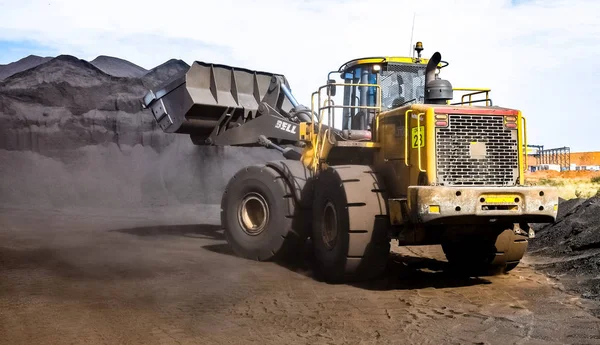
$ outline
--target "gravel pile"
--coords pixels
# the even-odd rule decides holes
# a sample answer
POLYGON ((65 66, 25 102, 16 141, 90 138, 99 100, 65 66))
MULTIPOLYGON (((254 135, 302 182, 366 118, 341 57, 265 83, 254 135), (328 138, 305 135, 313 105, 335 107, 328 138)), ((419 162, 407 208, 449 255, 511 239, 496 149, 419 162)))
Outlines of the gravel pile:
POLYGON ((157 126, 150 111, 141 109, 141 99, 147 91, 187 71, 190 66, 180 60, 170 60, 144 73, 139 67, 122 60, 103 57, 90 63, 72 56, 63 55, 14 74, 0 82, 0 206, 51 208, 64 208, 72 206, 99 207, 142 207, 208 204, 219 204, 222 192, 228 180, 236 171, 244 166, 283 157, 277 152, 260 148, 214 147, 194 146, 188 135, 166 134, 157 126))
POLYGON ((529 255, 531 255, 535 266, 553 276, 562 278, 569 288, 580 293, 585 297, 592 298, 600 300, 600 197, 595 197, 588 199, 581 199, 561 200, 558 216, 556 223, 547 225, 536 225, 536 239, 531 241, 529 255))

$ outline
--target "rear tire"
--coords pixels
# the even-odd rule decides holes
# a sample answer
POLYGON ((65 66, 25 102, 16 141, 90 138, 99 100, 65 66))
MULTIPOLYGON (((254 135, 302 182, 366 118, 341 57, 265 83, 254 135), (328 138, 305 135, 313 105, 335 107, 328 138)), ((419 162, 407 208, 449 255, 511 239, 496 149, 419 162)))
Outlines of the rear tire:
POLYGON ((460 236, 460 239, 447 241, 441 244, 447 258, 453 269, 458 270, 459 272, 482 276, 509 272, 518 266, 528 247, 528 237, 515 234, 514 230, 507 225, 503 230, 490 233, 486 233, 460 236))
POLYGON ((221 203, 221 221, 225 231, 225 236, 227 241, 236 255, 249 259, 263 261, 286 259, 298 252, 301 249, 307 235, 293 229, 293 217, 297 217, 295 205, 291 200, 292 196, 286 181, 277 171, 270 167, 259 165, 244 168, 237 172, 230 180, 223 195, 221 203))
POLYGON ((388 236, 389 223, 386 205, 377 177, 368 166, 334 166, 322 171, 315 182, 313 212, 312 240, 315 254, 315 270, 318 277, 330 283, 371 279, 377 277, 384 271, 390 250, 390 240, 388 236))

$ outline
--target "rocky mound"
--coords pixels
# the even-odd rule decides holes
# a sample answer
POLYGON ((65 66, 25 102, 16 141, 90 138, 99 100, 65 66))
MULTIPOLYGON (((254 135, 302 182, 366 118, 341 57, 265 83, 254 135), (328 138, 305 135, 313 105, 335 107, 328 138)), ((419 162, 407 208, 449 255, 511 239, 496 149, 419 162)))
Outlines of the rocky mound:
POLYGON ((69 55, 62 55, 44 63, 12 75, 0 83, 0 205, 31 208, 102 207, 134 208, 186 204, 218 204, 226 182, 239 169, 244 166, 273 159, 281 159, 281 155, 275 151, 258 148, 233 148, 194 146, 188 136, 163 133, 156 124, 150 111, 141 109, 141 99, 149 89, 165 83, 189 69, 189 65, 180 60, 170 60, 142 75, 139 69, 129 69, 134 64, 111 58, 98 58, 91 63, 69 55))
POLYGON ((144 86, 149 89, 154 89, 169 80, 173 77, 187 72, 190 66, 182 60, 172 59, 152 69, 146 74, 142 77, 142 81, 144 86))
POLYGON ((138 78, 144 75, 149 72, 147 70, 137 65, 125 60, 114 57, 107 56, 101 55, 94 59, 90 63, 105 73, 113 76, 120 77, 138 78))
POLYGON ((0 81, 10 76, 28 69, 33 68, 48 61, 52 60, 52 57, 42 57, 34 55, 31 55, 26 57, 15 62, 10 63, 6 65, 0 65, 0 81))
POLYGON ((535 226, 537 238, 531 242, 529 253, 534 256, 533 261, 536 267, 554 275, 566 277, 566 282, 569 287, 583 294, 584 296, 600 300, 600 195, 586 200, 582 199, 574 199, 560 202, 557 221, 553 224, 543 226, 539 225, 535 226))
POLYGON ((45 154, 55 150, 62 150, 106 143, 113 143, 133 146, 137 144, 148 145, 159 150, 173 140, 173 136, 162 136, 149 112, 142 110, 140 100, 148 89, 143 83, 159 83, 170 79, 174 74, 186 71, 178 61, 167 62, 139 78, 127 77, 116 77, 106 73, 87 61, 66 55, 62 55, 45 63, 13 75, 0 83, 0 149, 17 150, 32 150, 45 154))
POLYGON ((539 238, 535 240, 535 245, 539 253, 552 256, 568 254, 578 254, 585 250, 596 248, 600 249, 600 197, 595 197, 587 200, 583 199, 573 199, 560 202, 558 217, 556 223, 540 227, 537 231, 539 238))
MULTIPOLYGON (((13 101, 30 104, 37 104, 50 107, 64 107, 74 115, 80 115, 93 109, 106 110, 124 110, 128 112, 137 112, 138 104, 126 101, 123 96, 128 94, 133 98, 145 90, 139 79, 121 78, 108 75, 87 61, 66 55, 62 55, 44 64, 13 75, 0 83, 0 93, 5 97, 13 101)), ((17 112, 9 107, 0 110, 10 115, 17 112)))

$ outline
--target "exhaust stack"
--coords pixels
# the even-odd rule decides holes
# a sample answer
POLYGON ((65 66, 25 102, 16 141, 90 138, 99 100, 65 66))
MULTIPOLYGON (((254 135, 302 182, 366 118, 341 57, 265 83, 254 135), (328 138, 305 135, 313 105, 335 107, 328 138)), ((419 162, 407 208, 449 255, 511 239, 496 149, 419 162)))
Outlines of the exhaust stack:
POLYGON ((453 89, 451 83, 445 79, 440 79, 436 72, 438 69, 438 65, 441 61, 441 53, 435 52, 429 61, 426 68, 425 89, 425 103, 434 104, 446 104, 448 101, 453 99, 453 89))

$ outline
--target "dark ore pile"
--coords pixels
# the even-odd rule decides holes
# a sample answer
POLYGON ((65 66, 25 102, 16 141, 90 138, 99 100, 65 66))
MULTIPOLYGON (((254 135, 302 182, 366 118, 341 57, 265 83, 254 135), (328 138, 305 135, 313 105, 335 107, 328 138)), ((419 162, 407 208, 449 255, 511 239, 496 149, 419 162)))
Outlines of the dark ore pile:
POLYGON ((585 297, 600 300, 600 195, 589 199, 581 199, 561 200, 559 207, 558 217, 556 223, 547 225, 535 225, 537 239, 531 241, 529 255, 531 263, 537 268, 564 282, 567 288, 576 291, 585 297))
POLYGON ((50 208, 81 207, 131 208, 161 206, 218 204, 226 182, 240 167, 282 157, 278 152, 259 148, 212 147, 194 146, 187 135, 165 134, 155 123, 150 111, 142 109, 140 100, 150 88, 154 88, 187 71, 189 67, 184 61, 172 59, 148 71, 125 60, 104 56, 99 57, 90 62, 66 55, 53 58, 29 57, 12 64, 0 66, 0 72, 4 76, 0 83, 0 205, 5 207, 50 208))

